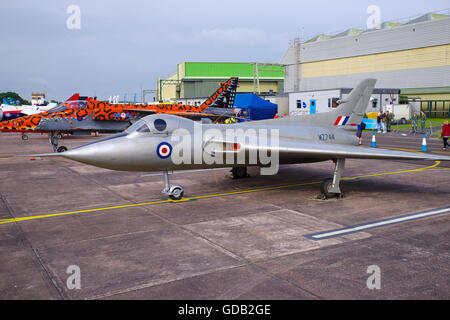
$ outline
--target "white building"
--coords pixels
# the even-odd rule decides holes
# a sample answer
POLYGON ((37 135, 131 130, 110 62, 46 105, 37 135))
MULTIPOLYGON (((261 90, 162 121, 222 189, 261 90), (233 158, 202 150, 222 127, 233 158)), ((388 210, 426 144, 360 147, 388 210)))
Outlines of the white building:
MULTIPOLYGON (((348 88, 341 88, 339 89, 319 90, 311 91, 293 92, 289 93, 289 115, 296 115, 311 114, 327 112, 337 107, 340 101, 344 100, 348 96, 352 89, 348 88)), ((372 95, 371 101, 369 103, 366 112, 375 112, 386 111, 387 106, 399 103, 399 99, 400 89, 375 89, 372 95)))

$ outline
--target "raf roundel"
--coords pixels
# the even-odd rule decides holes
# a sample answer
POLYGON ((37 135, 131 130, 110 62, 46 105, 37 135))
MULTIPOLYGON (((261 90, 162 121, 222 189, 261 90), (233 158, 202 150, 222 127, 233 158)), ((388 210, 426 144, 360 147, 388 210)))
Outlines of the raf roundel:
POLYGON ((164 143, 160 143, 157 148, 157 153, 158 157, 163 158, 161 159, 166 159, 170 157, 172 151, 172 147, 170 144, 163 142, 164 143))

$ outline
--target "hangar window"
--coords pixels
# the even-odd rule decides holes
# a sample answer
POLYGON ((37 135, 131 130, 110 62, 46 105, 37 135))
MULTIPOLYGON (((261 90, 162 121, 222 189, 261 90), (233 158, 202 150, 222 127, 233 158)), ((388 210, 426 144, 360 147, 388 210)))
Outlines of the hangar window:
POLYGON ((378 106, 378 99, 373 99, 372 102, 372 106, 373 108, 377 108, 378 106))
POLYGON ((328 108, 337 108, 339 104, 338 105, 339 98, 329 98, 328 101, 328 108))

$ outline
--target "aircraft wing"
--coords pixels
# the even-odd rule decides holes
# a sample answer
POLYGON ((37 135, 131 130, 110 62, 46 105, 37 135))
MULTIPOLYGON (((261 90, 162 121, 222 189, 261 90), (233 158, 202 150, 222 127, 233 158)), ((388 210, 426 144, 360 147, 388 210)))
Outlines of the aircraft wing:
POLYGON ((248 144, 242 144, 236 148, 236 142, 219 141, 215 140, 211 142, 216 146, 209 150, 215 153, 223 153, 245 151, 265 151, 278 152, 281 162, 285 159, 295 160, 296 159, 318 159, 329 160, 345 158, 352 159, 379 159, 402 160, 419 160, 442 161, 450 161, 450 157, 431 154, 372 148, 360 146, 355 146, 339 144, 323 143, 314 143, 295 140, 291 140, 280 138, 278 147, 273 145, 269 140, 266 147, 248 144))

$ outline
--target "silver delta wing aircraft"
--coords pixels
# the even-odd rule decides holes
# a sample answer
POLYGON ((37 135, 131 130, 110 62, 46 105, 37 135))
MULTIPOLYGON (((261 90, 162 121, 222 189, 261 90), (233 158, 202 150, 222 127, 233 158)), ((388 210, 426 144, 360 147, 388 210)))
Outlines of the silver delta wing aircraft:
POLYGON ((341 196, 340 182, 346 159, 374 159, 450 161, 450 157, 426 154, 369 148, 358 146, 359 141, 355 134, 356 126, 361 123, 376 83, 376 79, 367 79, 362 81, 336 109, 327 113, 232 124, 203 124, 177 116, 160 114, 150 115, 141 119, 124 132, 74 149, 63 153, 34 155, 40 157, 61 157, 103 168, 125 171, 163 171, 165 183, 164 194, 175 200, 180 200, 183 196, 183 187, 176 185, 170 186, 168 171, 227 167, 231 168, 235 177, 245 176, 247 166, 260 166, 262 174, 277 174, 279 164, 311 163, 331 160, 335 162, 333 179, 326 179, 320 187, 324 197, 341 196))

